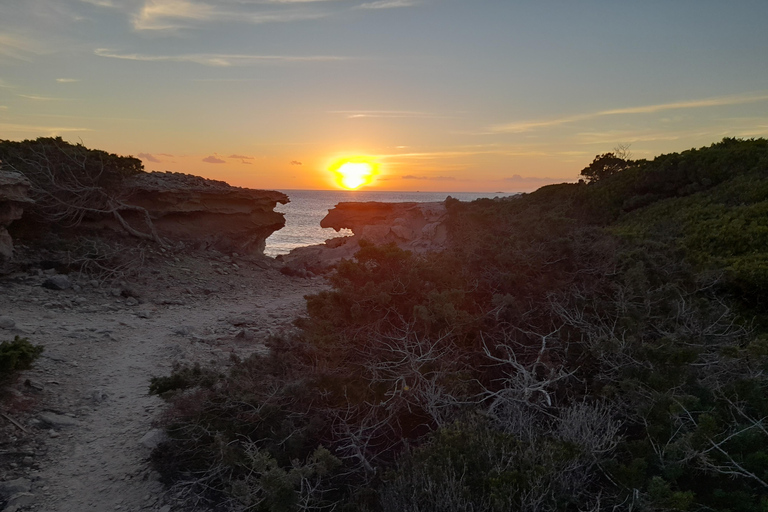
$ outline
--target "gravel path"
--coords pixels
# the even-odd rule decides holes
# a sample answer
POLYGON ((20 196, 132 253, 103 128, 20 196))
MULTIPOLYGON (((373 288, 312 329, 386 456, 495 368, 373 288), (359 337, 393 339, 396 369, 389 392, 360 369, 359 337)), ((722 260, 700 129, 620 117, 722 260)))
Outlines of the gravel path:
POLYGON ((26 372, 10 392, 12 397, 3 410, 9 418, 0 421, 0 511, 33 510, 55 512, 173 510, 174 497, 167 494, 147 460, 158 435, 152 424, 165 405, 161 399, 147 394, 150 377, 168 374, 174 363, 227 365, 232 352, 242 356, 264 349, 261 341, 272 332, 290 330, 295 317, 305 312, 304 295, 324 288, 323 279, 290 278, 261 262, 183 255, 160 258, 142 279, 109 287, 73 281, 74 289, 50 290, 40 286, 51 276, 41 272, 0 278, 0 320, 5 319, 6 329, 0 328, 0 342, 20 335, 46 348, 33 370, 26 372))

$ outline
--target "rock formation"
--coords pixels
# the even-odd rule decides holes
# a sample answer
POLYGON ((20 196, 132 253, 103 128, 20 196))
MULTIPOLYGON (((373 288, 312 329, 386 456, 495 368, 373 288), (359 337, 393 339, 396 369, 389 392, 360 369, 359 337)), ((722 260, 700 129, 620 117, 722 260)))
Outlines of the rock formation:
MULTIPOLYGON (((168 172, 147 172, 130 178, 125 184, 125 193, 122 199, 124 203, 145 209, 149 214, 159 236, 173 241, 186 241, 198 246, 242 253, 263 254, 266 238, 285 225, 284 214, 273 211, 277 203, 286 204, 290 199, 280 192, 233 187, 222 181, 211 180, 187 174, 168 172)), ((131 221, 136 227, 142 224, 138 217, 131 221)))
POLYGON ((359 241, 364 240, 377 244, 395 243, 401 248, 415 252, 439 251, 445 248, 447 243, 447 229, 445 225, 447 211, 444 202, 408 203, 353 202, 343 202, 336 205, 320 223, 321 227, 330 227, 337 231, 347 228, 352 230, 354 236, 329 239, 323 244, 294 249, 289 254, 278 257, 289 267, 298 270, 304 269, 316 271, 337 263, 343 259, 351 259, 359 247, 359 241))
POLYGON ((17 172, 7 171, 0 171, 0 264, 5 260, 10 259, 13 253, 13 245, 11 237, 6 228, 15 220, 21 218, 25 204, 33 203, 28 194, 31 187, 29 181, 21 174, 17 172))

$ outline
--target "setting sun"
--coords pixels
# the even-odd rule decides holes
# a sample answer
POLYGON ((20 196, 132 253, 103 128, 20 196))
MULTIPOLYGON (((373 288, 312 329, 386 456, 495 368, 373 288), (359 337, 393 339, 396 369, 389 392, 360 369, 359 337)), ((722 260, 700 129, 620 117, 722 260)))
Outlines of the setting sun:
POLYGON ((336 181, 339 186, 348 189, 356 189, 364 185, 370 184, 377 172, 377 165, 360 156, 355 158, 348 158, 337 161, 330 169, 336 176, 336 181))

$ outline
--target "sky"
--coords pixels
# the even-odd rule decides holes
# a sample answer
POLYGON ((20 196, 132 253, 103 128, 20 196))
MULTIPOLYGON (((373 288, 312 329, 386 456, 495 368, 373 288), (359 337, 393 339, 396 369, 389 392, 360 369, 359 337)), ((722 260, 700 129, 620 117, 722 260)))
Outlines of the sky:
POLYGON ((18 140, 57 135, 92 148, 141 158, 147 170, 187 172, 245 187, 283 190, 337 188, 329 169, 341 158, 362 157, 376 164, 378 174, 368 187, 383 190, 507 192, 533 190, 544 184, 578 180, 579 172, 597 155, 627 144, 634 159, 710 145, 726 137, 768 137, 768 0, 560 0, 0 0, 0 139, 18 140))

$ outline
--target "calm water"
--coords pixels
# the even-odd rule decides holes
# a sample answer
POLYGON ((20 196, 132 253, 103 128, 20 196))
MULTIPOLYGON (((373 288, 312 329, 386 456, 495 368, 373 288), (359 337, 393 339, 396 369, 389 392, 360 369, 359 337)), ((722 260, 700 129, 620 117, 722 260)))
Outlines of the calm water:
POLYGON ((289 196, 291 202, 286 205, 278 205, 276 210, 285 214, 286 226, 269 237, 266 242, 265 254, 272 257, 288 253, 292 248, 322 243, 329 238, 352 234, 350 230, 343 230, 338 233, 330 228, 320 228, 320 221, 337 203, 348 201, 411 202, 420 202, 443 201, 448 196, 464 201, 470 201, 483 197, 492 197, 508 194, 480 193, 470 193, 400 192, 327 190, 323 191, 299 190, 282 191, 289 196))

